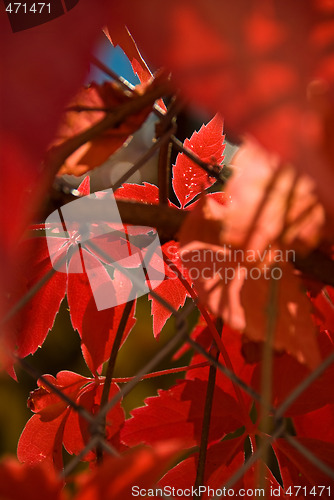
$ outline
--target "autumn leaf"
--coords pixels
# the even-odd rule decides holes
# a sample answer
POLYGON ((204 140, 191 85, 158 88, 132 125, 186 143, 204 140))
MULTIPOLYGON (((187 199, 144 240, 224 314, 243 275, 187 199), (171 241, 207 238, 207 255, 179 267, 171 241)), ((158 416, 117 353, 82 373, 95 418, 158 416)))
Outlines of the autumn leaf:
MULTIPOLYGON (((182 208, 192 201, 196 196, 215 182, 215 178, 210 178, 206 172, 200 167, 194 164, 184 153, 180 153, 177 157, 175 165, 173 167, 173 179, 172 183, 175 194, 182 208)), ((224 146, 223 123, 222 118, 217 114, 211 121, 201 127, 200 132, 194 132, 190 139, 185 140, 183 146, 189 149, 200 158, 203 162, 214 163, 219 165, 223 162, 225 145, 224 146)))
MULTIPOLYGON (((130 446, 142 443, 153 445, 164 437, 164 439, 179 439, 185 449, 200 443, 207 381, 197 380, 180 381, 170 389, 166 391, 159 390, 157 397, 150 397, 145 402, 146 406, 131 411, 132 417, 127 420, 121 434, 121 438, 124 443, 130 446)), ((209 442, 218 439, 242 426, 242 418, 238 405, 234 399, 217 387, 213 404, 212 417, 209 438, 209 442)))
POLYGON ((214 199, 203 198, 188 216, 179 233, 181 246, 180 251, 184 264, 194 276, 195 289, 203 303, 207 305, 213 314, 220 316, 233 328, 244 332, 250 340, 258 342, 266 338, 267 312, 270 278, 277 280, 278 291, 277 314, 274 342, 274 347, 279 351, 286 351, 313 368, 319 363, 320 357, 311 316, 310 304, 292 267, 288 260, 291 253, 294 259, 296 250, 312 248, 320 237, 323 220, 323 210, 312 193, 312 182, 303 178, 298 180, 291 169, 278 169, 277 157, 269 155, 256 145, 248 144, 236 156, 235 164, 242 173, 227 183, 225 194, 232 201, 226 205, 218 204, 214 199))
MULTIPOLYGON (((89 422, 49 387, 45 385, 44 380, 38 382, 40 388, 31 393, 27 404, 35 414, 27 423, 20 437, 17 450, 17 455, 20 461, 32 465, 44 461, 50 468, 54 467, 57 471, 63 468, 62 449, 63 445, 70 454, 79 454, 92 437, 89 431, 89 422)), ((89 414, 94 415, 99 411, 104 381, 104 378, 96 379, 90 379, 68 371, 61 371, 56 378, 49 375, 43 376, 72 400, 74 404, 79 405, 87 410, 89 414)), ((108 413, 106 420, 106 440, 119 448, 123 448, 119 440, 119 433, 124 421, 124 413, 119 402, 108 413)), ((113 396, 120 391, 116 384, 111 384, 109 396, 113 396)), ((84 456, 83 460, 93 461, 97 455, 91 451, 84 456)))
POLYGON ((90 0, 81 0, 79 6, 47 24, 13 33, 5 9, 5 4, 1 4, 0 29, 0 44, 3 54, 1 65, 2 72, 1 85, 1 183, 2 189, 0 219, 2 229, 1 236, 1 272, 4 284, 13 281, 18 261, 24 262, 24 255, 15 249, 23 232, 39 209, 46 188, 52 182, 55 172, 43 169, 42 164, 47 146, 52 140, 64 106, 83 81, 88 67, 91 50, 98 37, 108 6, 102 2, 92 10, 90 0))
MULTIPOLYGON (((272 403, 274 407, 279 407, 293 392, 312 372, 310 368, 299 362, 295 358, 286 353, 273 355, 272 403)), ((286 408, 285 415, 289 417, 295 417, 312 412, 334 402, 334 398, 332 394, 328 389, 334 374, 334 365, 331 365, 327 370, 314 381, 305 391, 292 401, 290 405, 286 408)), ((322 332, 318 334, 318 342, 320 347, 321 357, 323 361, 333 352, 333 338, 326 332, 322 332)), ((256 363, 250 384, 256 391, 261 392, 261 363, 256 363)))
MULTIPOLYGON (((145 89, 135 90, 131 93, 126 93, 116 82, 105 82, 100 85, 93 83, 87 88, 82 88, 69 104, 67 110, 51 147, 59 146, 69 140, 89 130, 100 122, 109 114, 117 111, 124 104, 134 103, 136 99, 156 83, 147 84, 145 89)), ((148 116, 152 109, 152 102, 138 112, 130 113, 128 117, 116 125, 89 139, 65 160, 64 164, 59 171, 58 175, 70 174, 79 176, 100 165, 107 160, 109 156, 122 146, 126 141, 142 124, 148 116)))
POLYGON ((14 458, 8 457, 0 463, 0 497, 5 500, 17 500, 23 498, 27 500, 58 500, 65 500, 66 498, 63 492, 63 482, 56 476, 55 472, 49 469, 46 465, 41 463, 33 467, 26 464, 20 464, 14 458))
MULTIPOLYGON (((211 487, 210 495, 206 490, 202 498, 213 498, 214 494, 212 490, 217 490, 221 488, 233 474, 237 469, 241 467, 244 461, 244 455, 243 444, 245 437, 244 436, 214 444, 208 448, 203 486, 211 487)), ((165 475, 159 482, 159 487, 163 487, 171 485, 183 492, 189 489, 191 490, 195 483, 198 463, 198 452, 187 458, 168 471, 165 475)), ((235 492, 237 487, 242 486, 239 481, 234 487, 235 492)), ((187 495, 180 497, 185 499, 187 495)))
POLYGON ((133 495, 133 487, 136 486, 140 490, 147 490, 155 487, 156 482, 161 476, 172 460, 177 457, 180 449, 178 441, 157 443, 154 448, 142 447, 133 448, 119 457, 107 457, 102 465, 91 473, 84 473, 79 478, 81 487, 78 493, 75 497, 75 500, 129 500, 133 495))
MULTIPOLYGON (((223 441, 214 444, 208 447, 205 468, 204 480, 201 486, 206 488, 202 494, 202 498, 211 499, 220 494, 221 490, 226 497, 228 491, 250 491, 258 487, 257 474, 255 465, 246 471, 241 478, 234 483, 232 488, 227 489, 226 485, 230 478, 234 476, 244 463, 245 457, 244 448, 245 434, 240 437, 223 441)), ((173 468, 169 470, 162 479, 158 483, 161 488, 173 485, 176 489, 185 493, 180 498, 187 499, 188 490, 193 491, 194 490, 199 494, 198 486, 192 489, 195 483, 198 467, 198 454, 197 452, 179 463, 173 468)), ((284 494, 276 480, 268 468, 264 468, 266 469, 265 483, 269 491, 270 487, 280 490, 281 496, 285 498, 284 494)))
POLYGON ((293 420, 297 435, 300 437, 304 437, 316 439, 326 442, 334 443, 334 404, 327 404, 327 405, 311 412, 295 416, 293 420))
MULTIPOLYGON (((331 497, 331 493, 327 488, 328 486, 333 487, 332 479, 309 461, 303 454, 298 451, 288 442, 284 439, 280 438, 274 442, 273 447, 279 462, 281 475, 283 480, 283 484, 285 491, 290 485, 293 489, 295 484, 302 487, 306 486, 308 493, 314 485, 320 485, 325 486, 323 493, 323 497, 327 499, 331 497)), ((333 470, 334 460, 334 444, 328 443, 310 438, 294 437, 293 439, 306 448, 328 466, 333 470)), ((307 498, 303 490, 300 492, 307 498)))

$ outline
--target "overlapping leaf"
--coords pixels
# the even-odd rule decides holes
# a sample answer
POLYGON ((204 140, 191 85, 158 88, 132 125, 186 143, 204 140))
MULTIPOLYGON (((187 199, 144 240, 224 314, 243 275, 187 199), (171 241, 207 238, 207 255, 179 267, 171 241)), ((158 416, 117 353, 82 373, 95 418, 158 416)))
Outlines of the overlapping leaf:
MULTIPOLYGON (((20 461, 32 465, 40 462, 44 462, 57 470, 61 470, 63 465, 62 454, 62 445, 70 454, 79 454, 90 441, 89 422, 50 388, 42 381, 38 382, 39 388, 31 393, 28 404, 35 414, 27 423, 21 435, 18 445, 17 454, 20 461)), ((92 415, 96 414, 100 406, 104 378, 96 379, 90 379, 68 371, 58 372, 57 378, 45 374, 45 378, 75 403, 82 406, 92 415)), ((119 403, 109 411, 106 421, 106 439, 119 447, 119 432, 124 420, 124 413, 119 403)), ((119 390, 117 384, 112 384, 109 396, 115 395, 119 390)), ((86 453, 85 460, 94 460, 95 452, 86 453)))
POLYGON ((154 488, 157 480, 159 479, 172 460, 177 457, 179 450, 178 442, 163 442, 159 443, 153 448, 138 447, 130 450, 118 458, 112 457, 108 457, 105 461, 102 466, 94 470, 92 474, 85 473, 80 477, 81 487, 74 500, 128 500, 137 492, 149 490, 154 488))
MULTIPOLYGON (((134 102, 136 98, 143 93, 144 89, 139 92, 135 91, 130 94, 125 93, 116 83, 106 82, 100 85, 93 83, 87 88, 82 88, 69 105, 52 145, 59 146, 70 139, 83 133, 102 121, 106 116, 106 112, 110 114, 116 111, 122 104, 134 102)), ((130 114, 128 118, 114 128, 110 128, 88 141, 67 158, 57 175, 70 174, 79 176, 100 165, 113 153, 123 145, 131 134, 135 132, 144 122, 151 110, 153 104, 149 104, 139 112, 130 114)), ((151 89, 149 84, 146 89, 151 89)))
MULTIPOLYGON (((145 401, 146 406, 132 410, 132 418, 127 420, 121 434, 121 438, 124 443, 130 446, 143 443, 152 445, 162 439, 178 439, 183 442, 183 447, 187 448, 200 443, 207 381, 197 379, 182 381, 167 391, 159 391, 159 396, 149 398, 145 401)), ((209 437, 209 443, 218 439, 242 426, 242 418, 237 402, 228 394, 217 387, 215 393, 209 437)))
POLYGON ((33 467, 26 464, 20 464, 13 458, 7 457, 0 465, 0 497, 5 500, 18 500, 24 498, 27 500, 44 500, 47 498, 50 500, 65 500, 65 496, 63 493, 63 482, 56 476, 55 472, 47 468, 46 464, 39 464, 33 467))
MULTIPOLYGON (((294 492, 294 486, 302 486, 300 493, 305 498, 309 498, 311 489, 314 485, 316 491, 318 486, 325 486, 322 496, 327 499, 331 497, 331 493, 328 487, 333 488, 333 482, 331 478, 308 460, 303 454, 299 452, 289 443, 283 439, 278 439, 273 446, 275 452, 278 458, 285 491, 290 486, 294 492)), ((322 461, 325 464, 333 470, 334 460, 334 445, 331 443, 325 443, 316 439, 308 438, 293 438, 322 461)))

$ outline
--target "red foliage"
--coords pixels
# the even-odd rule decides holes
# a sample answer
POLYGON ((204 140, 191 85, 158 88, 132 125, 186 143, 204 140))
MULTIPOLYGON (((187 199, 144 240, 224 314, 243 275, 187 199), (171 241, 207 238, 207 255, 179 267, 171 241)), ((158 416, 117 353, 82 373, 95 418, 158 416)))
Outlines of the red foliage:
MULTIPOLYGON (((9 500, 23 498, 63 500, 68 496, 53 471, 63 471, 63 450, 90 463, 90 469, 74 476, 74 500, 131 499, 133 485, 143 489, 158 487, 192 488, 198 480, 215 490, 223 487, 245 463, 245 471, 233 482, 233 489, 258 487, 260 471, 263 486, 276 489, 284 499, 296 485, 301 486, 300 497, 309 498, 315 486, 324 485, 323 498, 330 498, 334 472, 334 398, 332 388, 334 364, 320 372, 321 364, 333 355, 334 294, 332 287, 333 241, 333 165, 334 3, 328 0, 264 1, 170 0, 163 8, 152 0, 137 2, 100 2, 92 9, 87 0, 81 0, 80 5, 48 26, 12 35, 5 17, 0 20, 0 43, 5 45, 2 129, 4 140, 2 193, 5 210, 1 211, 0 263, 8 292, 0 310, 10 310, 1 339, 1 360, 13 352, 19 359, 35 353, 48 336, 66 294, 72 326, 80 335, 82 354, 94 378, 67 371, 37 379, 38 388, 30 394, 28 405, 34 414, 24 427, 16 450, 22 466, 10 461, 0 463, 0 497, 9 500), (126 421, 119 387, 113 381, 115 340, 121 346, 135 325, 135 301, 129 312, 124 304, 132 288, 131 280, 102 256, 107 252, 117 260, 130 244, 128 235, 147 236, 150 230, 127 225, 123 236, 102 235, 97 238, 95 250, 78 240, 75 226, 62 234, 50 224, 33 226, 33 236, 15 245, 57 173, 79 175, 100 165, 138 130, 152 109, 152 104, 96 135, 96 124, 162 82, 167 85, 166 71, 153 78, 140 50, 157 66, 166 66, 177 95, 218 114, 183 143, 201 162, 214 167, 212 177, 183 152, 176 157, 171 182, 179 209, 169 199, 164 208, 173 216, 188 214, 178 232, 162 245, 166 279, 149 294, 153 319, 153 335, 157 339, 170 316, 182 309, 188 297, 196 304, 201 317, 186 318, 193 326, 189 334, 201 353, 190 353, 185 378, 145 400, 145 406, 133 409, 126 421), (110 39, 122 47, 143 84, 131 92, 109 82, 79 90, 92 45, 102 21, 107 23, 110 39), (230 136, 243 141, 229 168, 233 175, 224 186, 224 192, 204 194, 224 171, 223 115, 230 136), (90 286, 91 270, 99 293, 122 298, 120 305, 99 312, 90 286), (87 135, 87 142, 59 160, 51 155, 84 131, 87 135), (103 438, 115 455, 111 458, 89 442, 103 438), (53 270, 45 235, 53 239, 52 257, 63 264, 60 271, 53 270), (290 397, 313 372, 317 375, 297 397, 290 397), (273 457, 266 456, 259 444, 270 437, 273 457), (249 465, 248 458, 261 451, 264 462, 249 465), (95 424, 102 411, 106 417, 98 429, 95 424), (109 357, 106 378, 99 375, 109 357), (88 267, 77 273, 82 259, 88 267), (59 126, 61 111, 70 103, 59 126), (311 277, 302 273, 305 263, 311 277), (212 357, 220 364, 214 371, 212 357), (116 403, 105 407, 106 400, 116 403)), ((159 188, 150 183, 124 185, 116 192, 116 200, 159 205, 159 188)), ((156 135, 175 121, 163 110, 156 135)), ((81 196, 90 194, 88 178, 78 187, 81 196)), ((185 341, 173 359, 189 351, 185 341)), ((159 174, 165 166, 161 148, 159 159, 159 174)), ((154 269, 159 263, 153 256, 149 265, 154 269)), ((160 219, 150 223, 159 230, 160 219)))
MULTIPOLYGON (((62 448, 63 445, 70 454, 79 454, 89 442, 90 437, 89 422, 57 394, 53 392, 51 388, 45 384, 43 380, 38 381, 39 388, 31 393, 27 404, 35 414, 27 423, 19 441, 17 453, 20 461, 33 465, 40 462, 44 462, 60 471, 63 467, 62 448)), ((100 404, 104 379, 90 379, 68 371, 59 372, 56 379, 50 375, 43 375, 45 379, 67 396, 76 404, 84 408, 92 415, 97 414, 100 404)), ((124 413, 119 403, 109 411, 106 421, 106 439, 112 444, 120 448, 119 432, 124 420, 124 413)), ((95 460, 95 451, 87 451, 83 460, 95 460)), ((120 390, 116 384, 112 384, 109 393, 110 398, 120 390)))

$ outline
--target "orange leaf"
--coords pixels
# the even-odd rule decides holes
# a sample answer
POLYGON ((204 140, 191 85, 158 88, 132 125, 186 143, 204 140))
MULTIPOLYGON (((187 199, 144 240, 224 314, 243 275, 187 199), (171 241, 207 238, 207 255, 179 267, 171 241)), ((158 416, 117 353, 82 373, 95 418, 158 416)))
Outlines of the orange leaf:
MULTIPOLYGON (((106 117, 105 108, 111 113, 124 103, 134 101, 140 92, 135 91, 131 94, 126 94, 115 82, 105 82, 101 85, 92 84, 87 88, 82 88, 71 102, 59 128, 52 146, 59 146, 71 138, 88 130, 106 117)), ((140 111, 131 115, 116 127, 108 129, 79 147, 75 152, 68 157, 59 171, 58 175, 70 174, 79 176, 100 165, 109 158, 109 156, 122 146, 128 138, 132 134, 140 127, 150 112, 153 106, 149 105, 140 111)), ((149 85, 141 89, 140 93, 145 92, 145 88, 149 88, 149 85)))

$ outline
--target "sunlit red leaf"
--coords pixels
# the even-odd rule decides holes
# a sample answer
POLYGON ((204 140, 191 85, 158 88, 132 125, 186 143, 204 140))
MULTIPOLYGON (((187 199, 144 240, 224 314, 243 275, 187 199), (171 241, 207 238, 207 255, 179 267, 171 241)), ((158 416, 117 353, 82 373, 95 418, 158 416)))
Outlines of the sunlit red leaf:
MULTIPOLYGON (((45 381, 39 380, 38 384, 40 388, 32 392, 28 401, 28 405, 36 414, 27 422, 19 440, 17 454, 20 461, 33 465, 40 462, 45 462, 59 471, 63 466, 62 449, 63 445, 70 454, 79 454, 88 443, 91 438, 90 425, 89 421, 67 402, 45 385, 45 381)), ((94 415, 99 411, 105 378, 90 379, 69 371, 59 372, 56 379, 50 375, 43 376, 74 403, 73 404, 79 405, 87 410, 88 414, 94 415)), ((120 443, 120 430, 124 421, 124 413, 119 401, 108 413, 106 420, 106 439, 119 449, 125 448, 120 443)), ((113 396, 120 390, 116 384, 111 384, 109 396, 113 396)), ((90 452, 83 458, 90 461, 95 458, 95 452, 90 452)))
MULTIPOLYGON (((183 306, 187 297, 189 294, 184 285, 176 273, 169 266, 166 260, 165 269, 165 273, 166 279, 153 291, 165 300, 176 310, 183 306)), ((156 298, 149 294, 149 300, 151 300, 151 313, 153 317, 153 333, 156 338, 160 336, 162 329, 172 314, 172 312, 163 305, 156 298)), ((179 270, 184 276, 184 279, 189 281, 185 268, 182 268, 182 264, 178 254, 178 243, 174 241, 166 242, 162 247, 163 253, 179 270)))
MULTIPOLYGON (((76 257, 73 257, 70 263, 69 268, 67 294, 73 328, 78 331, 82 340, 82 349, 87 364, 92 372, 95 373, 108 356, 106 349, 108 344, 110 355, 113 338, 117 331, 113 331, 114 318, 115 314, 114 308, 108 308, 98 312, 88 277, 86 273, 76 273, 71 271, 76 269, 76 257)), ((83 250, 86 258, 94 259, 94 265, 97 269, 96 276, 99 281, 96 282, 96 290, 106 285, 110 288, 110 277, 102 264, 83 250)))
POLYGON ((293 420, 298 437, 305 437, 317 439, 328 442, 334 443, 334 404, 329 404, 321 408, 312 412, 296 416, 293 420))
MULTIPOLYGON (((231 167, 235 169, 234 174, 225 187, 225 195, 231 198, 231 203, 226 206, 223 218, 224 231, 221 237, 222 241, 245 250, 254 250, 258 257, 262 257, 266 249, 271 248, 278 244, 282 247, 305 253, 310 249, 317 245, 323 234, 325 218, 324 210, 318 200, 313 180, 306 176, 299 176, 293 168, 281 164, 277 155, 271 154, 266 151, 255 141, 247 140, 233 158, 231 167)), ((270 261, 267 253, 265 261, 270 261)))
MULTIPOLYGON (((305 498, 309 498, 309 492, 311 487, 321 485, 326 487, 323 491, 323 498, 330 498, 331 494, 327 488, 328 486, 333 487, 333 480, 324 472, 319 469, 316 465, 311 463, 303 454, 298 451, 289 443, 284 439, 277 439, 273 445, 274 450, 277 456, 283 481, 284 490, 291 486, 293 491, 295 485, 309 488, 305 495, 303 489, 301 493, 305 498)), ((333 470, 334 462, 334 445, 331 443, 327 443, 315 439, 294 437, 295 440, 309 450, 314 455, 333 470)))
MULTIPOLYGON (((121 438, 125 444, 132 446, 140 443, 153 444, 163 439, 178 439, 182 441, 184 447, 191 447, 200 442, 204 409, 207 381, 195 380, 180 381, 177 385, 166 391, 159 391, 158 396, 149 398, 145 401, 146 406, 132 410, 132 418, 127 420, 121 434, 121 438)), ((237 403, 231 396, 223 392, 220 388, 216 388, 213 406, 209 437, 209 442, 224 436, 242 425, 242 417, 237 403)))
MULTIPOLYGON (((282 404, 285 400, 311 372, 309 368, 287 354, 273 356, 272 404, 276 407, 282 404)), ((328 404, 334 403, 334 396, 328 389, 332 382, 334 371, 333 363, 329 368, 312 383, 301 395, 291 402, 291 405, 286 409, 285 416, 292 416, 301 415, 323 407, 328 404)), ((325 332, 321 332, 318 337, 322 359, 325 360, 333 351, 333 342, 325 332)), ((261 364, 256 364, 251 384, 259 393, 261 390, 261 364)))
POLYGON ((77 396, 82 386, 91 381, 88 378, 69 371, 62 371, 58 373, 56 378, 50 375, 44 375, 44 381, 40 379, 37 382, 39 388, 30 393, 28 401, 28 406, 34 413, 38 413, 45 421, 50 420, 55 418, 65 411, 69 403, 61 399, 59 395, 53 392, 52 388, 45 383, 45 380, 50 383, 58 389, 65 395, 74 400, 77 396))
MULTIPOLYGON (((85 447, 91 438, 90 427, 89 423, 75 411, 71 411, 65 423, 63 438, 63 444, 68 453, 78 455, 85 447)), ((124 421, 124 412, 119 401, 108 413, 106 420, 106 439, 113 445, 120 449, 119 437, 119 433, 124 421)), ((93 414, 99 410, 102 393, 103 389, 103 385, 89 384, 81 393, 76 402, 93 414)), ((119 388, 116 384, 112 384, 109 393, 109 399, 119 392, 119 388)), ((95 451, 90 451, 84 458, 89 461, 95 459, 95 451)))
MULTIPOLYGON (((276 303, 271 305, 280 313, 276 315, 274 345, 278 351, 287 351, 302 362, 314 367, 319 363, 320 357, 315 335, 315 330, 311 317, 310 303, 302 290, 300 281, 294 274, 292 265, 281 260, 278 266, 272 268, 265 266, 254 250, 250 261, 242 249, 240 254, 234 253, 233 247, 222 237, 224 230, 224 212, 226 208, 211 200, 205 199, 191 212, 181 230, 180 237, 182 260, 191 273, 194 268, 197 272, 193 279, 195 288, 203 304, 209 307, 212 313, 223 318, 232 328, 243 331, 250 340, 261 341, 266 337, 268 317, 266 312, 269 298, 270 284, 274 282, 278 291, 276 303)), ((258 255, 266 256, 267 252, 258 255)))
MULTIPOLYGON (((35 352, 43 343, 49 330, 51 330, 61 303, 65 295, 66 283, 66 275, 55 271, 52 276, 28 302, 15 318, 15 323, 17 352, 20 357, 24 357, 35 352)), ((22 246, 22 252, 24 256, 25 265, 21 275, 21 279, 24 284, 15 298, 16 301, 22 298, 36 284, 50 273, 53 272, 45 237, 38 237, 26 241, 22 246)), ((61 245, 61 240, 55 237, 54 241, 58 240, 61 245)))
MULTIPOLYGON (((188 203, 192 201, 194 197, 213 184, 215 179, 209 177, 205 171, 182 153, 177 156, 176 163, 173 168, 173 188, 182 208, 188 203)), ((224 157, 223 153, 225 148, 224 141, 225 137, 223 134, 223 119, 217 114, 207 125, 203 125, 198 132, 194 132, 190 139, 186 139, 183 145, 189 149, 200 158, 203 162, 221 164, 224 157)))
MULTIPOLYGON (((109 109, 109 113, 116 110, 120 105, 134 100, 139 95, 136 91, 130 96, 126 94, 113 82, 106 82, 102 85, 92 84, 87 88, 83 88, 69 105, 69 108, 57 133, 53 146, 61 144, 67 140, 89 129, 104 119, 106 115, 105 109, 109 109), (93 111, 83 109, 92 107, 93 111)), ((87 142, 68 157, 59 172, 59 175, 70 174, 79 176, 92 169, 100 165, 109 158, 109 156, 122 146, 129 136, 135 132, 144 122, 151 110, 151 106, 148 106, 139 112, 130 116, 115 128, 110 128, 93 139, 87 142)))
POLYGON ((126 199, 143 203, 154 204, 158 204, 159 200, 159 191, 156 185, 145 182, 144 181, 143 185, 131 184, 123 184, 121 188, 116 191, 115 195, 116 199, 126 199))
MULTIPOLYGON (((46 462, 50 467, 54 466, 57 470, 61 470, 63 465, 62 452, 62 445, 65 422, 69 415, 70 411, 68 404, 56 394, 41 380, 38 381, 39 388, 31 393, 27 403, 30 409, 36 413, 27 423, 20 437, 17 450, 17 454, 20 461, 33 465, 40 462, 46 462)), ((59 372, 56 379, 50 375, 45 375, 45 378, 68 397, 75 401, 82 387, 91 380, 75 373, 67 371, 59 372)))
POLYGON ((63 469, 62 442, 64 427, 69 411, 68 409, 52 420, 43 420, 42 416, 38 414, 34 415, 27 423, 21 435, 18 443, 17 452, 18 459, 22 462, 31 465, 35 465, 41 462, 47 464, 49 468, 53 468, 59 471, 63 469))

